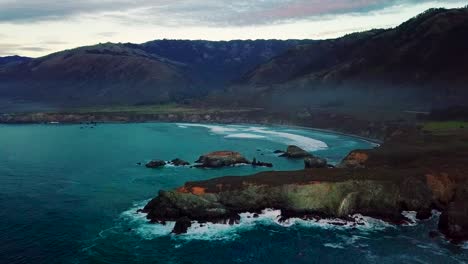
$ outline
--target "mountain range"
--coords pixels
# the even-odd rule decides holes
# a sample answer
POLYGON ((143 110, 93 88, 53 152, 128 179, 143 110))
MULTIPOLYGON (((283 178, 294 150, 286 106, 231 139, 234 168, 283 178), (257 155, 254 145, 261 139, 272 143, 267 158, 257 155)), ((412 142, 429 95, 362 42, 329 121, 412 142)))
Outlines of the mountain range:
POLYGON ((125 104, 124 105, 200 101, 208 104, 261 106, 266 107, 319 107, 329 105, 353 105, 372 104, 384 107, 401 107, 415 106, 425 109, 446 104, 463 104, 467 97, 468 67, 468 8, 453 9, 431 9, 394 28, 388 29, 378 29, 350 34, 340 38, 325 40, 243 40, 223 41, 157 40, 141 44, 123 43, 107 43, 67 50, 38 58, 10 57, 0 58, 0 96, 3 100, 39 103, 62 107, 125 104))

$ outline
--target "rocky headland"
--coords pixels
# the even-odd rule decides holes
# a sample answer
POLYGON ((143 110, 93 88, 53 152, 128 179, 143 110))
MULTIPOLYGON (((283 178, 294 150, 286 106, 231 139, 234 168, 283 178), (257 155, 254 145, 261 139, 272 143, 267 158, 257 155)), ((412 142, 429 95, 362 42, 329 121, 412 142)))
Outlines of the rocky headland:
POLYGON ((464 134, 429 134, 418 131, 406 131, 393 135, 380 148, 352 151, 337 168, 312 168, 297 171, 265 172, 249 176, 232 176, 217 178, 205 181, 189 182, 174 190, 162 191, 142 209, 149 220, 158 224, 176 220, 178 229, 174 233, 184 233, 190 226, 190 221, 209 222, 218 222, 234 224, 239 220, 239 212, 259 212, 266 208, 281 209, 283 220, 293 217, 310 219, 327 218, 339 218, 349 220, 351 215, 358 213, 398 224, 408 221, 402 214, 403 211, 416 211, 418 219, 425 219, 431 216, 431 210, 435 209, 441 211, 439 231, 454 243, 468 239, 468 206, 466 202, 468 186, 468 168, 465 160, 468 155, 468 136, 464 134))

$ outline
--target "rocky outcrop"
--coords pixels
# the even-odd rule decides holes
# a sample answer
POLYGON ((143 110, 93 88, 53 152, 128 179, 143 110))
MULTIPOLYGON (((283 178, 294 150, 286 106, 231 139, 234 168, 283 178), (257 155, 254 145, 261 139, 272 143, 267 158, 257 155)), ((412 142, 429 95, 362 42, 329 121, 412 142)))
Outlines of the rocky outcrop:
POLYGON ((266 208, 280 209, 289 215, 293 214, 297 216, 318 215, 330 217, 346 218, 352 214, 359 213, 399 223, 404 220, 401 214, 402 210, 424 211, 431 207, 431 194, 428 188, 424 183, 424 178, 411 175, 406 181, 392 181, 379 179, 377 171, 369 172, 364 179, 358 179, 348 174, 347 170, 339 170, 320 169, 295 172, 268 172, 245 177, 227 177, 201 182, 191 182, 176 190, 170 191, 161 191, 158 196, 147 204, 143 211, 149 214, 146 216, 154 222, 169 221, 174 221, 187 216, 190 220, 217 222, 232 218, 243 212, 258 212, 266 208))
POLYGON ((178 234, 186 233, 189 227, 190 229, 191 225, 191 220, 187 217, 183 217, 179 219, 176 222, 172 232, 173 233, 177 235, 178 234))
POLYGON ((340 162, 339 167, 344 168, 349 168, 353 169, 360 168, 364 168, 367 161, 369 157, 368 153, 365 152, 367 151, 353 151, 345 157, 341 163, 340 162))
POLYGON ((199 163, 195 167, 204 168, 217 168, 229 166, 233 166, 237 164, 250 164, 250 162, 238 152, 230 151, 218 151, 210 153, 200 156, 196 163, 199 163))
POLYGON ((442 233, 449 239, 456 243, 468 240, 468 185, 463 187, 458 188, 455 198, 448 206, 446 210, 441 214, 439 224, 439 228, 442 233))
POLYGON ((328 167, 328 163, 326 159, 314 156, 309 156, 311 157, 306 157, 304 160, 305 167, 306 169, 315 168, 324 168, 328 167))
POLYGON ((311 154, 297 146, 293 145, 290 145, 285 152, 281 155, 279 156, 284 157, 296 159, 308 157, 312 156, 311 155, 311 154))
POLYGON ((190 163, 181 159, 177 158, 175 159, 173 159, 170 163, 171 165, 178 166, 186 166, 190 165, 190 163))
POLYGON ((236 223, 241 212, 250 212, 257 213, 266 208, 280 209, 282 213, 282 220, 292 217, 310 218, 333 217, 350 220, 350 215, 357 213, 395 223, 402 223, 406 221, 401 211, 416 211, 418 219, 425 219, 431 216, 431 210, 436 209, 442 212, 439 224, 439 230, 455 243, 468 239, 468 166, 465 159, 468 154, 468 135, 452 135, 402 134, 397 135, 377 149, 352 151, 343 161, 340 169, 313 168, 300 171, 264 172, 250 176, 217 178, 205 181, 189 182, 177 189, 169 191, 160 191, 159 195, 148 203, 143 210, 152 222, 176 221, 184 217, 202 222, 236 223))
POLYGON ((255 166, 262 167, 268 167, 270 168, 274 166, 272 165, 274 164, 260 161, 257 161, 256 158, 254 158, 251 164, 252 166, 257 167, 255 166))
POLYGON ((151 161, 145 165, 148 168, 158 168, 162 167, 166 165, 166 162, 161 160, 153 160, 155 161, 151 161))

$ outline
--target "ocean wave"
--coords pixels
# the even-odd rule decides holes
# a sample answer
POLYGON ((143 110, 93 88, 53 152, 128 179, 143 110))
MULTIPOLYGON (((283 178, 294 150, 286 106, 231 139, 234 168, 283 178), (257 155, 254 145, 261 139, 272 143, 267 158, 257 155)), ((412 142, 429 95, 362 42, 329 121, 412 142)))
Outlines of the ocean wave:
POLYGON ((172 236, 173 239, 184 240, 221 240, 225 241, 238 239, 241 233, 253 229, 258 225, 287 227, 298 226, 305 228, 340 229, 354 228, 364 231, 373 231, 382 230, 394 226, 383 221, 357 214, 352 216, 353 221, 347 221, 340 219, 331 219, 307 220, 296 218, 292 218, 282 222, 279 221, 281 214, 281 210, 265 209, 261 214, 245 213, 240 214, 240 220, 238 224, 233 225, 214 223, 200 223, 196 221, 192 221, 192 226, 188 229, 186 234, 178 235, 170 234, 175 225, 175 222, 168 222, 164 225, 160 224, 150 224, 146 218, 146 214, 136 212, 137 208, 141 208, 148 202, 146 201, 122 213, 122 217, 132 228, 135 233, 144 239, 149 240, 165 236, 172 236))
POLYGON ((326 247, 328 247, 336 249, 344 249, 345 247, 340 243, 324 243, 326 244, 322 244, 326 247))
POLYGON ((251 126, 231 125, 222 126, 222 125, 193 124, 192 124, 177 124, 178 126, 191 127, 201 127, 209 129, 210 133, 221 135, 225 135, 225 138, 244 138, 263 139, 281 143, 288 145, 295 145, 302 148, 307 151, 315 151, 328 148, 328 146, 325 142, 308 137, 288 132, 277 131, 266 127, 251 126))
POLYGON ((197 124, 177 124, 178 126, 193 127, 200 127, 209 129, 211 133, 220 134, 229 133, 238 131, 238 129, 233 127, 227 126, 215 125, 197 124))
POLYGON ((468 250, 468 242, 464 242, 461 246, 462 249, 468 250))
POLYGON ((246 130, 261 134, 270 135, 274 141, 279 141, 288 145, 295 145, 302 148, 307 151, 314 151, 328 148, 328 146, 325 142, 311 138, 300 135, 284 132, 276 131, 272 131, 262 127, 250 127, 246 130))
POLYGON ((131 226, 133 231, 137 234, 144 239, 150 240, 159 237, 166 236, 170 235, 175 225, 175 222, 169 222, 165 225, 157 224, 153 224, 149 222, 144 213, 137 213, 137 210, 143 208, 149 201, 149 200, 137 203, 135 203, 133 207, 126 211, 121 214, 121 219, 131 226))
POLYGON ((402 214, 408 221, 406 224, 403 225, 408 226, 413 226, 417 224, 418 220, 416 216, 417 214, 417 212, 413 211, 403 211, 402 214))
POLYGON ((247 133, 239 133, 235 134, 230 134, 225 136, 225 138, 247 138, 258 139, 265 138, 265 136, 255 134, 247 133))

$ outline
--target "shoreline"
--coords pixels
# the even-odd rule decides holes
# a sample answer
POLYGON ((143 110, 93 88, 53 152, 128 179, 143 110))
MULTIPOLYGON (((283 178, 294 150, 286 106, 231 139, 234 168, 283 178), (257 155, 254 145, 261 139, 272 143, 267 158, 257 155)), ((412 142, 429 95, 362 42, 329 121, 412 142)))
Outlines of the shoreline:
POLYGON ((175 233, 178 234, 186 232, 177 228, 190 226, 190 221, 237 223, 241 212, 258 212, 266 208, 281 210, 281 219, 287 219, 293 217, 319 219, 324 217, 345 218, 353 214, 360 214, 393 223, 402 224, 405 220, 401 213, 405 211, 415 211, 417 220, 427 220, 434 209, 442 211, 438 223, 439 234, 456 244, 468 240, 468 216, 462 214, 467 209, 468 181, 465 173, 468 169, 462 159, 468 151, 467 134, 454 134, 448 138, 444 135, 424 134, 414 130, 408 130, 391 138, 378 148, 354 150, 349 153, 336 168, 314 168, 295 171, 267 171, 245 176, 221 176, 207 180, 187 182, 176 189, 160 191, 141 211, 147 213, 147 219, 154 223, 176 221, 175 233))
MULTIPOLYGON (((314 127, 310 127, 297 125, 289 125, 274 123, 267 123, 269 124, 261 123, 220 123, 212 122, 214 123, 206 122, 189 122, 167 121, 158 121, 153 121, 131 122, 117 121, 108 121, 96 122, 96 124, 134 124, 157 123, 180 124, 196 124, 205 125, 203 124, 212 125, 226 125, 224 126, 233 125, 254 125, 287 128, 294 128, 312 131, 327 133, 358 139, 377 146, 378 147, 385 142, 382 140, 361 136, 354 134, 346 133, 335 130, 329 129, 323 129, 314 127)), ((42 122, 28 123, 1 123, 0 121, 0 125, 12 126, 13 125, 48 125, 52 126, 73 125, 90 125, 85 123, 46 123, 42 122)))

